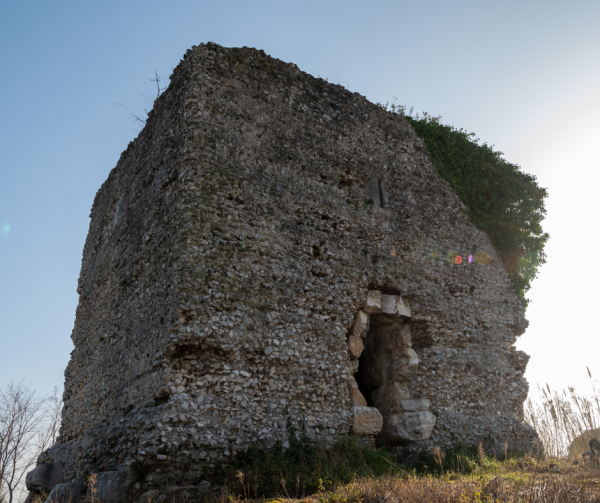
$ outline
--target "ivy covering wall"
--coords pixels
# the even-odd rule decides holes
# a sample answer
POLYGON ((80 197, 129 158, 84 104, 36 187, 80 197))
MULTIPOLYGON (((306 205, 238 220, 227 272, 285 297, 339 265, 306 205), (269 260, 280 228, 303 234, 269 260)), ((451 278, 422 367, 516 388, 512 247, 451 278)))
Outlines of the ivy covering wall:
POLYGON ((440 123, 439 119, 425 114, 425 117, 406 117, 419 137, 425 142, 431 160, 439 175, 449 182, 467 208, 470 220, 481 230, 487 233, 500 256, 516 291, 526 305, 527 301, 525 295, 537 273, 539 266, 545 262, 544 247, 549 237, 540 224, 546 215, 545 202, 547 191, 539 186, 535 176, 523 172, 520 167, 505 160, 502 153, 485 144, 480 144, 475 135, 440 123))

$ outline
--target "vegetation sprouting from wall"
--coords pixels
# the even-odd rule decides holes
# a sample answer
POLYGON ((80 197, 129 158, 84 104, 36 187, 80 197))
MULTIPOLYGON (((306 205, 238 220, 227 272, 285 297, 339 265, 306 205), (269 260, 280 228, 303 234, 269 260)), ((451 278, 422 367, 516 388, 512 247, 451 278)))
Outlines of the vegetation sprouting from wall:
POLYGON ((407 113, 404 107, 381 105, 386 109, 404 115, 420 138, 425 142, 431 160, 438 174, 449 182, 467 208, 469 218, 478 228, 486 233, 501 256, 503 264, 519 297, 527 304, 525 296, 541 264, 545 263, 544 247, 549 237, 542 229, 541 223, 546 214, 545 199, 548 195, 546 189, 540 187, 535 176, 523 172, 520 167, 505 160, 502 152, 496 151, 488 143, 480 144, 475 134, 440 123, 440 117, 432 117, 426 113, 422 116, 407 113))

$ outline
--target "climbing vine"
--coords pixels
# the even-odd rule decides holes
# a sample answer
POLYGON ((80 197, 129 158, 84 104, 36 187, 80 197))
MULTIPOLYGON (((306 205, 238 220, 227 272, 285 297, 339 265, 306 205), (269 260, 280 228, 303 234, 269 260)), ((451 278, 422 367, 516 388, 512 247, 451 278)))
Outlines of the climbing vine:
POLYGON ((430 158, 438 174, 449 182, 467 208, 469 219, 481 230, 485 232, 500 255, 515 290, 524 303, 528 303, 525 296, 541 264, 545 263, 544 247, 549 237, 542 229, 541 223, 546 214, 545 199, 548 195, 546 189, 540 187, 535 176, 523 172, 520 167, 505 160, 502 152, 495 151, 491 145, 480 143, 474 134, 440 123, 440 118, 427 115, 414 117, 405 113, 404 107, 383 107, 391 111, 404 114, 416 133, 426 144, 430 158))

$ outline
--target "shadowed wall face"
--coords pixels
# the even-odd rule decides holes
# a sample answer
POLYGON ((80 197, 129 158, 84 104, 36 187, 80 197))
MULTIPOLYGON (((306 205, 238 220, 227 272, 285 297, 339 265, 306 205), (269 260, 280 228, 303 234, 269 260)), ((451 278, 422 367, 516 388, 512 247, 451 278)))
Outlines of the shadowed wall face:
POLYGON ((95 200, 80 281, 80 303, 73 337, 76 347, 66 374, 66 404, 61 443, 48 454, 79 474, 93 466, 118 466, 134 459, 150 465, 168 460, 168 471, 223 459, 252 445, 271 447, 277 438, 286 438, 287 420, 297 427, 302 419, 310 437, 326 445, 349 432, 362 408, 375 407, 383 420, 380 440, 406 443, 411 451, 485 441, 490 448, 532 441, 536 434, 520 422, 528 386, 522 377, 526 357, 510 348, 525 325, 522 308, 488 239, 469 222, 456 195, 434 172, 423 146, 406 121, 341 88, 300 72, 294 64, 287 64, 250 49, 226 49, 210 44, 192 49, 175 70, 168 90, 158 99, 144 130, 125 152, 95 200), (491 258, 488 264, 446 262, 447 250, 464 255, 485 251, 491 258), (405 307, 389 318, 369 300, 376 293, 405 307), (371 329, 358 330, 364 312, 371 316, 371 329), (370 403, 362 405, 360 389, 370 403))

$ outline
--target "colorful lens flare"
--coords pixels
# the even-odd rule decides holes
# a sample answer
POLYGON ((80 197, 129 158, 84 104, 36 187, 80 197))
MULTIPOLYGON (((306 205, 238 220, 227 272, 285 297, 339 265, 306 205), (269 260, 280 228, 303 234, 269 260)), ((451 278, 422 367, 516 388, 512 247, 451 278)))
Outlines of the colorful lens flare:
POLYGON ((9 224, 5 224, 2 226, 2 230, 3 234, 9 234, 11 230, 11 228, 9 224))
POLYGON ((434 260, 445 260, 450 265, 459 265, 465 263, 471 264, 488 265, 493 262, 493 257, 487 252, 483 251, 479 251, 475 253, 462 256, 455 250, 451 249, 444 253, 440 253, 434 249, 429 251, 429 258, 434 260))

